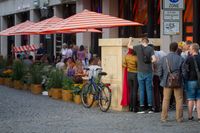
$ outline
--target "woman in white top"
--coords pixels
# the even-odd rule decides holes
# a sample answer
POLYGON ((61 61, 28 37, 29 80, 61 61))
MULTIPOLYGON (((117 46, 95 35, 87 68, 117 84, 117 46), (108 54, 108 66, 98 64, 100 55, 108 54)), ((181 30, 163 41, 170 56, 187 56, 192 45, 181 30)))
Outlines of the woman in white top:
POLYGON ((71 47, 67 48, 67 44, 65 43, 64 42, 63 47, 61 50, 62 59, 61 60, 63 63, 64 59, 71 57, 72 57, 72 53, 73 53, 72 49, 70 48, 71 47))

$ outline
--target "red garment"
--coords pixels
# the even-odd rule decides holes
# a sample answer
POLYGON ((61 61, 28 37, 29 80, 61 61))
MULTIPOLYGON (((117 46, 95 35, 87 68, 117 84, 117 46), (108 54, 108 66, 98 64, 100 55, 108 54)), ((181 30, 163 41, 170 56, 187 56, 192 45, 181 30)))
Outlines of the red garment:
POLYGON ((128 106, 129 104, 129 94, 128 96, 129 92, 128 82, 127 75, 127 68, 125 68, 124 71, 123 84, 123 89, 122 96, 121 105, 124 106, 128 106))

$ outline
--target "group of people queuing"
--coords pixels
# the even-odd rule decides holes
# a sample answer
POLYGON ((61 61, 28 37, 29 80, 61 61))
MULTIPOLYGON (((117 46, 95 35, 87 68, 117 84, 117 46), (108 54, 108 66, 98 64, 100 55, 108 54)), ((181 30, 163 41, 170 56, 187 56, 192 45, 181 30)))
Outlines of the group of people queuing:
POLYGON ((162 51, 156 51, 154 45, 149 43, 149 39, 145 37, 141 39, 140 44, 138 45, 132 46, 132 39, 130 36, 127 48, 128 46, 128 52, 125 56, 123 62, 124 73, 123 88, 123 94, 121 104, 123 106, 129 106, 129 110, 139 113, 148 113, 161 112, 161 121, 165 123, 168 119, 169 106, 172 98, 175 97, 176 117, 177 122, 183 122, 183 108, 184 92, 186 96, 188 107, 188 120, 193 120, 193 108, 196 106, 198 120, 200 123, 200 64, 199 45, 190 41, 182 42, 178 44, 177 42, 171 42, 169 48, 170 52, 166 53, 162 51))

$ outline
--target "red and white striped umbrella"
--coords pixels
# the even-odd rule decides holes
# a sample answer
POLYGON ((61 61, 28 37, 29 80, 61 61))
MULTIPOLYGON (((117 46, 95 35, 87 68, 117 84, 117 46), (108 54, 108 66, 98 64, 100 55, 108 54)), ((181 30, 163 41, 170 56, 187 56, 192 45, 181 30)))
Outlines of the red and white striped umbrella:
POLYGON ((35 23, 30 21, 28 21, 28 20, 24 22, 11 27, 4 30, 0 32, 0 35, 3 36, 7 36, 18 35, 17 31, 25 28, 29 27, 35 23))
POLYGON ((26 28, 22 29, 17 32, 19 34, 31 34, 29 35, 34 34, 40 34, 40 32, 41 32, 45 29, 52 26, 57 23, 63 20, 64 19, 55 16, 50 18, 49 18, 42 21, 38 22, 33 25, 26 28))
POLYGON ((93 11, 84 10, 83 12, 79 13, 76 14, 68 18, 61 21, 55 25, 47 29, 46 31, 52 32, 53 31, 61 32, 70 30, 79 29, 83 29, 100 28, 107 28, 123 26, 135 26, 144 25, 139 23, 115 17, 109 15, 105 15, 100 13, 92 12, 93 11))
POLYGON ((71 30, 62 32, 58 32, 52 31, 54 32, 49 31, 45 31, 50 27, 53 26, 53 27, 60 23, 63 19, 55 16, 54 17, 38 22, 31 26, 20 30, 16 33, 23 35, 27 35, 30 34, 28 35, 39 34, 47 34, 62 33, 72 33, 87 32, 95 32, 100 33, 102 32, 96 29, 79 29, 71 30))
POLYGON ((26 45, 22 46, 19 46, 13 47, 13 51, 16 53, 21 52, 25 52, 36 51, 39 47, 36 45, 26 45))

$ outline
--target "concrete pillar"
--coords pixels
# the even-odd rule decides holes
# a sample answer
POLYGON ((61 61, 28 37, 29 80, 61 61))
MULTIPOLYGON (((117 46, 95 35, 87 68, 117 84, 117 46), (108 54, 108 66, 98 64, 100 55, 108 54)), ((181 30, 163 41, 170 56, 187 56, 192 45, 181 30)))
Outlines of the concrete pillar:
POLYGON ((164 34, 163 29, 163 20, 164 22, 163 17, 163 10, 161 10, 160 21, 161 21, 160 24, 161 25, 160 28, 161 33, 160 31, 161 45, 161 50, 166 51, 164 52, 169 52, 169 46, 171 42, 178 42, 182 41, 182 31, 183 33, 182 28, 182 24, 183 26, 182 19, 182 11, 180 14, 180 21, 179 19, 180 23, 180 33, 177 35, 164 35, 163 32, 164 34))
MULTIPOLYGON (((34 10, 30 10, 30 21, 34 22, 38 22, 40 19, 39 14, 40 13, 34 10)), ((40 41, 39 39, 39 35, 31 35, 30 38, 30 44, 35 44, 39 45, 40 41)))
MULTIPOLYGON (((13 45, 17 46, 21 46, 21 35, 17 35, 16 37, 15 35, 15 43, 14 41, 15 44, 13 45)), ((14 17, 14 21, 15 25, 16 25, 21 23, 20 15, 19 14, 15 14, 14 17)))
POLYGON ((58 5, 53 7, 54 12, 54 16, 56 16, 62 18, 63 18, 63 6, 62 5, 58 5))
MULTIPOLYGON (((2 31, 1 25, 2 17, 0 17, 0 31, 2 31)), ((2 55, 1 52, 1 35, 0 38, 0 55, 2 55)))
MULTIPOLYGON (((8 46, 7 48, 8 43, 7 40, 7 36, 1 36, 1 56, 2 54, 5 58, 7 55, 7 50, 8 46)), ((7 27, 7 22, 5 17, 1 17, 1 30, 5 30, 7 27)))
MULTIPOLYGON (((91 33, 87 32, 89 33, 77 33, 76 36, 76 45, 81 46, 79 45, 84 45, 89 47, 90 49, 91 43, 91 33)), ((89 0, 77 0, 76 3, 76 13, 78 13, 84 10, 85 9, 86 9, 90 10, 91 8, 91 1, 89 0)))
MULTIPOLYGON (((102 12, 103 14, 107 14, 109 15, 118 17, 118 2, 115 0, 102 0, 103 4, 102 2, 102 9, 103 7, 102 12)), ((102 37, 105 38, 117 38, 118 36, 118 28, 110 28, 106 29, 103 29, 103 32, 102 37)))

